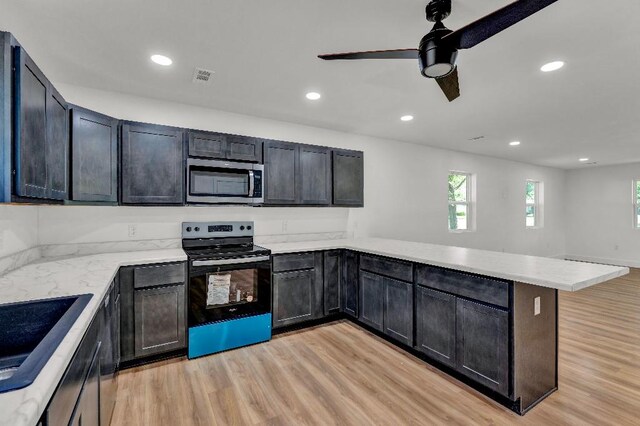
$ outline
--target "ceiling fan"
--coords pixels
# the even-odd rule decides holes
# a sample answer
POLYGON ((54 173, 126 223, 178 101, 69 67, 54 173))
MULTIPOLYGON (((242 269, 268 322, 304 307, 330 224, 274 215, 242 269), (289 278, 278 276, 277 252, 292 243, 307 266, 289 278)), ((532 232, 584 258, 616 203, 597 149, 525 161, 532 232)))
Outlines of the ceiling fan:
POLYGON ((418 59, 421 72, 424 77, 435 79, 447 98, 451 102, 460 96, 456 59, 459 49, 468 49, 482 42, 539 11, 558 0, 518 0, 460 29, 453 31, 445 27, 442 21, 451 14, 451 0, 431 0, 426 7, 426 16, 428 21, 435 23, 431 31, 422 38, 418 48, 370 51, 319 55, 318 57, 325 60, 384 59, 418 59))

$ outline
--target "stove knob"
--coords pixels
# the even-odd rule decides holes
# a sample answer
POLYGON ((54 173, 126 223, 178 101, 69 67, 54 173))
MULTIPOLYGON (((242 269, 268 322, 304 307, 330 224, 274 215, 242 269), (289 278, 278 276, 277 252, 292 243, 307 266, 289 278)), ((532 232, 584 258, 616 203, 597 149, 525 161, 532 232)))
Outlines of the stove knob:
POLYGON ((245 227, 244 226, 240 226, 240 229, 241 231, 245 229, 245 227))
POLYGON ((252 228, 252 226, 247 226, 247 230, 251 230, 252 228))
POLYGON ((195 227, 195 231, 197 232, 201 230, 200 229, 199 227, 195 227))
POLYGON ((191 227, 187 227, 186 230, 187 232, 191 232, 192 228, 191 227))

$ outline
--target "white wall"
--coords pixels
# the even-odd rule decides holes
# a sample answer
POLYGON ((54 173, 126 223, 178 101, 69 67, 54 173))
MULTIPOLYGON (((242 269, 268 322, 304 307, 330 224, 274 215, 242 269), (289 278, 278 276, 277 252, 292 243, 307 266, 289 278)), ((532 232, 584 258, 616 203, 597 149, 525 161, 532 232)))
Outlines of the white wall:
POLYGON ((640 163, 633 164, 580 169, 567 172, 567 257, 583 260, 617 264, 635 267, 640 267, 640 230, 633 228, 632 181, 640 178, 640 163))
POLYGON ((138 223, 137 239, 179 238, 179 223, 184 220, 207 220, 242 219, 255 220, 258 233, 264 235, 345 231, 354 236, 380 236, 529 254, 554 256, 564 254, 563 196, 565 176, 564 171, 451 151, 304 126, 116 93, 59 84, 58 88, 68 101, 118 118, 184 127, 241 134, 313 144, 361 150, 365 151, 365 209, 339 209, 295 208, 291 209, 215 207, 208 208, 80 207, 40 207, 40 244, 49 244, 125 240, 130 239, 127 232, 129 223, 138 223), (454 234, 447 231, 447 175, 449 170, 462 170, 477 174, 477 232, 454 234), (526 178, 544 181, 546 190, 545 228, 527 231, 524 226, 524 188, 526 178))
POLYGON ((20 252, 34 247, 38 245, 38 207, 34 206, 0 205, 0 258, 20 252))

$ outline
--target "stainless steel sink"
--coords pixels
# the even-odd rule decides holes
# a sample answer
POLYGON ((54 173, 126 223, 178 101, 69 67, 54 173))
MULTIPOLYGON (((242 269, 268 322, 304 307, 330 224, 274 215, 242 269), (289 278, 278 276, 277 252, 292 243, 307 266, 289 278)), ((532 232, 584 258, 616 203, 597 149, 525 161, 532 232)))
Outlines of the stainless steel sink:
POLYGON ((33 382, 86 306, 92 295, 86 294, 82 295, 6 304, 0 305, 0 393, 6 392, 26 387, 33 382))

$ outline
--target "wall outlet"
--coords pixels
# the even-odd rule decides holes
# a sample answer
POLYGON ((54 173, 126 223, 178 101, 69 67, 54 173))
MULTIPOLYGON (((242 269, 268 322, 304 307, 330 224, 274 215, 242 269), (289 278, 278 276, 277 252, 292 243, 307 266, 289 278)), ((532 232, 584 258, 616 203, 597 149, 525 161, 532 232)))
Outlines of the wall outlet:
POLYGON ((128 234, 129 238, 132 238, 136 236, 137 232, 137 225, 133 224, 130 224, 128 227, 128 234))
POLYGON ((534 300, 534 316, 536 316, 540 314, 541 312, 541 299, 540 297, 536 297, 534 300))

